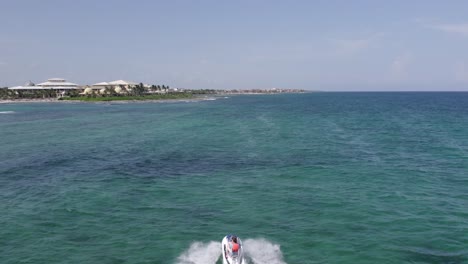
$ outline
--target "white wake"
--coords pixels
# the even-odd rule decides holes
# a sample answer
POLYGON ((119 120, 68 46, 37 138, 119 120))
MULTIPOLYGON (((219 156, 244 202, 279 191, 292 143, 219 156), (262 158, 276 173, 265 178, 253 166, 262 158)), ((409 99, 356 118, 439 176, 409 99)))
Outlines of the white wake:
POLYGON ((207 243, 200 242, 196 242, 192 243, 189 249, 185 251, 182 255, 178 257, 177 264, 211 264, 211 263, 215 264, 218 259, 221 255, 221 243, 212 241, 207 243))
POLYGON ((255 264, 287 264, 284 262, 282 253, 280 249, 280 245, 274 244, 265 239, 261 238, 259 239, 248 239, 244 240, 244 251, 246 256, 248 260, 255 264))
MULTIPOLYGON (((273 243, 260 237, 259 239, 247 239, 243 240, 244 255, 245 259, 245 264, 288 264, 283 260, 283 256, 279 245, 273 243)), ((212 241, 207 243, 199 242, 195 242, 190 245, 189 249, 182 253, 178 258, 176 264, 216 264, 221 255, 221 242, 212 241)))
POLYGON ((13 114, 16 112, 12 111, 0 111, 0 114, 13 114))

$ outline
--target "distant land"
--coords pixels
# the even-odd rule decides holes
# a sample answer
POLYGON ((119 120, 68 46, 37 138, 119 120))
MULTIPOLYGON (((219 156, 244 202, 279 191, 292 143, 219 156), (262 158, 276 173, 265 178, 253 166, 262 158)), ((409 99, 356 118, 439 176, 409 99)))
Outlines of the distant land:
POLYGON ((109 82, 105 82, 97 83, 92 85, 80 86, 74 83, 68 82, 64 79, 58 78, 53 78, 42 83, 36 84, 29 82, 22 86, 6 87, 0 89, 0 101, 4 103, 13 102, 37 102, 44 101, 48 102, 57 101, 85 101, 89 102, 108 101, 131 101, 154 100, 175 100, 196 99, 203 95, 211 95, 258 94, 300 93, 312 92, 301 89, 283 89, 279 88, 263 89, 235 89, 231 90, 221 89, 195 89, 173 88, 167 85, 151 85, 120 80, 109 82))

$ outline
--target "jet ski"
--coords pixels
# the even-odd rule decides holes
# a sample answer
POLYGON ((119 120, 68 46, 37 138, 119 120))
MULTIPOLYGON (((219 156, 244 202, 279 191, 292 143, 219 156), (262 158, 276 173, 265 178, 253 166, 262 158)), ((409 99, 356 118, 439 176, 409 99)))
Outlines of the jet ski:
POLYGON ((222 252, 223 264, 243 264, 245 263, 244 258, 244 254, 243 245, 241 241, 237 236, 233 235, 228 235, 223 238, 222 243, 222 252))

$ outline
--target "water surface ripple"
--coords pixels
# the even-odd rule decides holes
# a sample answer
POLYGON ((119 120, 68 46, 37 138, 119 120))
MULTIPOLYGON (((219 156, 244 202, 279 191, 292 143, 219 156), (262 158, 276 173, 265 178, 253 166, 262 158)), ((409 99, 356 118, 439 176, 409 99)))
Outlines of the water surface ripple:
POLYGON ((314 93, 293 95, 237 96, 210 101, 177 103, 99 104, 79 104, 45 103, 0 105, 0 171, 0 263, 213 263, 220 253, 218 243, 226 233, 237 233, 248 244, 251 263, 468 263, 468 93, 314 93))

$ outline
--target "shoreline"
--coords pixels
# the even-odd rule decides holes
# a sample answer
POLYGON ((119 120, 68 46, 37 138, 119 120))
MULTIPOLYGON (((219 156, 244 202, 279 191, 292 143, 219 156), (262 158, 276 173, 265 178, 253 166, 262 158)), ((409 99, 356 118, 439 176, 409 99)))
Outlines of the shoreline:
POLYGON ((185 102, 208 101, 215 100, 218 98, 214 97, 185 98, 187 99, 159 99, 137 100, 125 100, 103 101, 92 101, 70 100, 46 99, 18 99, 10 100, 12 99, 4 100, 0 100, 0 104, 14 104, 35 103, 62 103, 69 104, 86 103, 109 104, 113 104, 136 103, 148 103, 146 102, 154 103, 158 103, 181 102, 185 102))
POLYGON ((5 99, 7 100, 2 99, 0 100, 0 104, 20 103, 38 103, 55 102, 63 102, 55 98, 53 99, 47 98, 49 99, 5 99))
MULTIPOLYGON (((296 93, 260 93, 251 92, 247 93, 224 93, 212 94, 204 96, 195 96, 190 98, 170 99, 150 99, 128 100, 114 100, 108 101, 104 100, 100 101, 71 100, 60 100, 57 98, 48 98, 44 99, 40 98, 36 99, 0 99, 0 104, 5 104, 28 103, 141 103, 150 102, 154 103, 163 102, 182 102, 201 101, 205 101, 216 100, 223 97, 228 96, 251 95, 266 95, 289 94, 298 94, 296 93)), ((301 91, 297 93, 302 93, 301 91)))

